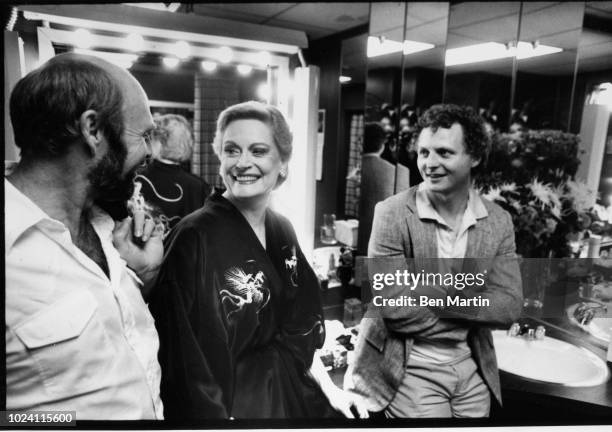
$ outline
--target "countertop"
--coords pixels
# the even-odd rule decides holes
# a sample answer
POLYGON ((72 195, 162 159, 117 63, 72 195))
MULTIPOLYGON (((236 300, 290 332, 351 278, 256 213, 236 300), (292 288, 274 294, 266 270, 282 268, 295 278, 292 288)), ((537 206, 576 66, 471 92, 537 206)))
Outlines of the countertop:
MULTIPOLYGON (((492 415, 506 421, 514 422, 523 419, 549 421, 572 421, 601 423, 602 419, 607 423, 612 423, 612 362, 607 362, 610 378, 604 383, 596 386, 582 387, 572 387, 535 381, 501 371, 500 376, 504 402, 504 408, 495 407, 492 411, 492 415)), ((527 317, 521 318, 520 323, 529 323, 535 326, 544 324, 548 336, 586 348, 606 362, 607 347, 599 340, 570 322, 567 317, 558 316, 554 318, 545 318, 527 317)), ((329 290, 328 295, 335 294, 333 301, 331 297, 327 299, 325 310, 326 319, 342 319, 342 299, 348 293, 343 293, 341 289, 336 288, 329 290)), ((331 379, 341 387, 346 367, 330 371, 331 379)), ((356 289, 353 295, 357 294, 356 289)))
MULTIPOLYGON (((514 412, 511 417, 515 418, 516 412, 515 408, 520 407, 519 415, 530 418, 553 419, 571 418, 582 421, 596 421, 603 419, 612 420, 612 363, 607 362, 610 378, 604 383, 596 386, 582 387, 570 387, 558 384, 545 383, 531 380, 502 371, 500 371, 500 376, 505 406, 501 413, 502 417, 508 417, 508 412, 514 412)), ((605 350, 603 344, 586 332, 575 326, 566 318, 556 318, 540 319, 532 317, 528 317, 520 320, 534 325, 544 325, 548 336, 588 349, 606 362, 607 346, 605 350)))
MULTIPOLYGON (((551 384, 531 380, 499 370, 505 407, 492 407, 491 418, 505 424, 524 424, 525 422, 566 424, 571 423, 591 424, 612 423, 612 363, 607 361, 610 377, 605 383, 596 386, 582 387, 569 387, 558 384, 551 384)), ((566 318, 542 319, 527 317, 521 319, 520 323, 529 323, 533 325, 544 325, 549 336, 586 348, 605 361, 607 351, 598 340, 574 325, 566 318)), ((329 371, 335 384, 341 387, 346 367, 329 371)))

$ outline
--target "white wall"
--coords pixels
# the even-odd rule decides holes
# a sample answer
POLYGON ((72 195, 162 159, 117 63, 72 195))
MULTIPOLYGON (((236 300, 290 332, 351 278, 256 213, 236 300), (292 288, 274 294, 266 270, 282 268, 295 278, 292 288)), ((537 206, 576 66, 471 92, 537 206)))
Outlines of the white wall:
POLYGON ((293 136, 293 154, 289 167, 289 176, 287 181, 274 193, 272 207, 288 218, 294 226, 301 248, 308 259, 312 259, 312 253, 314 246, 313 237, 315 218, 316 182, 315 176, 316 142, 318 119, 319 91, 319 68, 315 66, 296 69, 293 85, 294 96, 291 120, 293 136))

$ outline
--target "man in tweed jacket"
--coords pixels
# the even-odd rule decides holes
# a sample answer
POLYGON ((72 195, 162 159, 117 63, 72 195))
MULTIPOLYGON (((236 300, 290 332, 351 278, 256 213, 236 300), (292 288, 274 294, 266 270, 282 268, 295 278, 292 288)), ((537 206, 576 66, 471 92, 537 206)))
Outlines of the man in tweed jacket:
POLYGON ((377 204, 368 249, 368 257, 443 258, 479 258, 479 270, 487 273, 486 285, 478 294, 490 303, 466 315, 453 306, 441 309, 426 307, 371 307, 362 322, 354 359, 345 377, 345 387, 362 396, 371 411, 383 411, 387 417, 486 417, 489 413, 491 396, 501 405, 501 391, 493 342, 489 327, 507 327, 520 316, 522 302, 522 291, 519 267, 515 257, 514 231, 510 215, 498 206, 481 198, 471 187, 473 177, 485 164, 489 149, 489 141, 481 119, 469 108, 452 105, 435 105, 425 112, 419 122, 418 141, 418 165, 424 182, 377 204))

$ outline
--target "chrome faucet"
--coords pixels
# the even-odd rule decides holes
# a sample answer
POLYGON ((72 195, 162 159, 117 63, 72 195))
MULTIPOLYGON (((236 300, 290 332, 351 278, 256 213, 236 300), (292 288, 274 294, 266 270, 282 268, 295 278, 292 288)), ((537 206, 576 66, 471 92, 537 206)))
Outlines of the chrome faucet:
POLYGON ((573 315, 576 320, 582 325, 588 325, 592 320, 598 312, 602 311, 607 312, 607 306, 600 302, 596 301, 588 300, 591 304, 582 302, 578 305, 574 311, 573 315), (596 303, 594 305, 591 303, 596 303))
POLYGON ((514 322, 508 330, 507 333, 510 336, 517 337, 521 337, 525 336, 528 340, 539 340, 544 339, 546 330, 543 325, 538 325, 535 329, 529 325, 525 323, 522 327, 519 323, 514 322))

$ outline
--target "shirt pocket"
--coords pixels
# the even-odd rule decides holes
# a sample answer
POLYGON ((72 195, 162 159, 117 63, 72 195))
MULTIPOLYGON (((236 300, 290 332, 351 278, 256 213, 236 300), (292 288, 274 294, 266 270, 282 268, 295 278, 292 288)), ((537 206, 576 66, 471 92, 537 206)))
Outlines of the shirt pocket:
POLYGON ((93 295, 88 290, 65 295, 15 327, 14 331, 36 363, 45 386, 49 393, 57 398, 72 397, 108 386, 109 374, 113 364, 114 351, 97 314, 98 303, 93 295))

